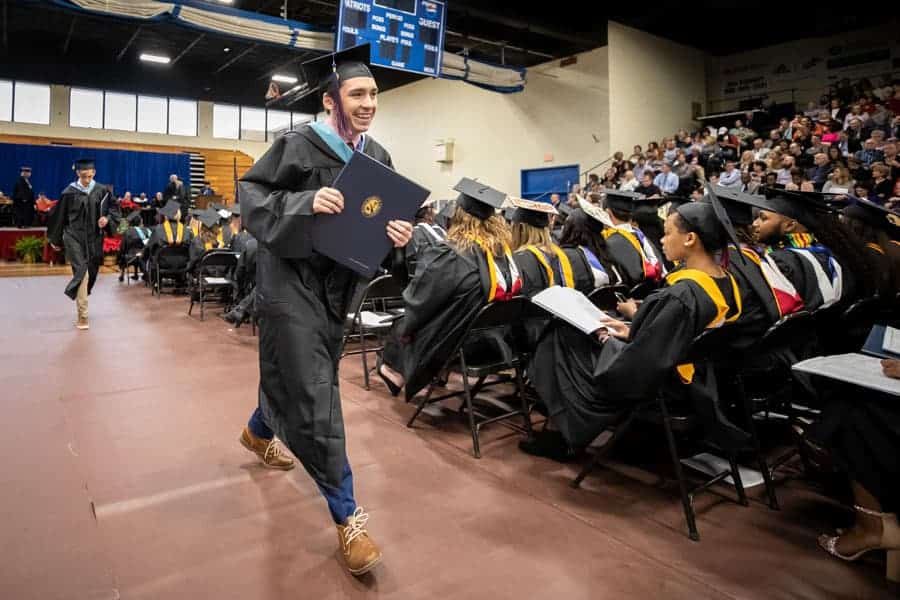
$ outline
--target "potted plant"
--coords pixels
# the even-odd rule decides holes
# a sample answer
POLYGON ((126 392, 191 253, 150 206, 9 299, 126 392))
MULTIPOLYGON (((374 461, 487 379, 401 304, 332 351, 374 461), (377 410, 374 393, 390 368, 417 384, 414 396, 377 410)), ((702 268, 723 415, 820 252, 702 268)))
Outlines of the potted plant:
POLYGON ((21 259, 23 263, 30 264, 38 262, 42 256, 44 245, 44 239, 34 236, 28 236, 18 239, 15 243, 14 248, 16 253, 21 259))

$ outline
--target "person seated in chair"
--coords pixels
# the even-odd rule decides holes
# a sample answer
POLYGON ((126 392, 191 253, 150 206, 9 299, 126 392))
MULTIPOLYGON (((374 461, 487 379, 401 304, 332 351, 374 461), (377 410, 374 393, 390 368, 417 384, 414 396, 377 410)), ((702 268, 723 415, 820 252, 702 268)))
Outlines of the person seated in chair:
POLYGON ((232 217, 228 226, 230 237, 230 248, 238 254, 242 254, 245 250, 250 241, 254 239, 252 235, 244 228, 241 216, 241 209, 240 204, 235 204, 229 207, 232 217))
POLYGON ((564 461, 574 457, 574 449, 586 446, 607 428, 617 423, 636 405, 653 400, 664 387, 668 395, 693 400, 708 430, 707 434, 723 448, 746 443, 746 434, 730 424, 717 408, 714 373, 704 363, 692 364, 686 362, 694 339, 705 331, 736 321, 741 315, 741 298, 736 280, 720 265, 717 256, 733 233, 712 204, 690 203, 677 207, 667 218, 662 242, 665 255, 674 262, 682 263, 682 268, 666 277, 667 286, 652 294, 637 308, 631 301, 619 304, 618 311, 632 321, 630 325, 614 319, 599 320, 595 333, 589 335, 561 321, 554 321, 539 342, 528 368, 529 379, 546 407, 550 426, 530 439, 520 441, 520 449, 528 453, 564 461))
POLYGON ((861 199, 853 199, 853 203, 841 210, 841 220, 855 236, 859 240, 864 244, 871 260, 878 266, 876 272, 879 276, 878 293, 883 298, 895 298, 900 291, 900 212, 890 210, 873 202, 861 199))
MULTIPOLYGON (((201 224, 200 234, 192 238, 189 247, 189 255, 188 272, 194 272, 203 256, 213 250, 222 250, 229 249, 225 234, 220 222, 220 215, 215 210, 207 209, 195 212, 195 216, 201 224)), ((223 268, 216 268, 217 273, 208 273, 214 276, 222 276, 218 271, 224 272, 223 268)))
POLYGON ((625 284, 630 287, 646 281, 659 281, 665 273, 664 267, 659 260, 649 239, 638 229, 631 224, 636 200, 644 198, 639 194, 614 190, 608 190, 606 194, 606 211, 613 226, 605 228, 602 233, 606 240, 611 254, 624 269, 625 284))
MULTIPOLYGON (((129 267, 135 265, 139 267, 142 273, 146 272, 142 260, 142 256, 152 234, 151 230, 143 225, 140 210, 134 210, 127 217, 128 228, 123 235, 118 257, 118 264, 120 268, 119 282, 123 282, 129 267)), ((138 280, 139 276, 136 272, 132 275, 132 279, 138 280)))
POLYGON ((512 255, 509 229, 502 216, 494 212, 504 204, 507 195, 481 183, 464 177, 454 189, 460 192, 446 243, 427 246, 417 262, 416 273, 403 293, 405 314, 395 322, 376 367, 377 372, 394 397, 405 387, 406 398, 410 399, 433 379, 465 333, 467 326, 488 303, 508 300, 521 293, 522 279, 512 255))
MULTIPOLYGON (((188 247, 193 237, 192 230, 181 222, 181 211, 180 204, 176 201, 170 199, 160 211, 163 221, 154 228, 149 241, 145 248, 143 257, 149 267, 147 272, 151 272, 156 268, 159 251, 164 247, 183 246, 188 247)), ((159 264, 160 269, 177 270, 187 266, 187 261, 182 262, 168 259, 165 264, 159 264)))

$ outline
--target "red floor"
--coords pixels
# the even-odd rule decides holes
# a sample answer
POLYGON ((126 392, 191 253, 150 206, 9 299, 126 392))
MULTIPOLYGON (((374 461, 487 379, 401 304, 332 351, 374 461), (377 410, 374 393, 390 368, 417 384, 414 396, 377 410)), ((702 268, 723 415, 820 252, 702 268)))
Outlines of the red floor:
POLYGON ((628 468, 597 471, 579 491, 567 487, 579 465, 560 465, 520 454, 515 435, 501 427, 486 431, 482 461, 473 460, 466 431, 453 420, 406 429, 410 407, 390 397, 378 381, 366 393, 357 356, 342 364, 344 410, 358 499, 370 513, 370 531, 386 552, 383 565, 361 581, 347 574, 337 560, 337 539, 323 500, 301 468, 287 473, 263 470, 236 440, 256 402, 257 364, 255 341, 246 327, 234 332, 216 316, 203 321, 187 316, 185 298, 152 299, 144 287, 119 285, 114 276, 102 276, 91 300, 92 330, 74 330, 74 305, 62 294, 66 277, 0 278, 0 392, 6 413, 0 451, 7 458, 0 473, 0 598, 5 600, 224 599, 425 598, 892 598, 899 590, 884 583, 880 562, 848 565, 825 556, 814 537, 848 515, 798 480, 780 483, 781 512, 773 512, 757 501, 747 509, 708 495, 697 500, 701 543, 686 538, 680 505, 672 493, 637 481, 654 477, 628 468))

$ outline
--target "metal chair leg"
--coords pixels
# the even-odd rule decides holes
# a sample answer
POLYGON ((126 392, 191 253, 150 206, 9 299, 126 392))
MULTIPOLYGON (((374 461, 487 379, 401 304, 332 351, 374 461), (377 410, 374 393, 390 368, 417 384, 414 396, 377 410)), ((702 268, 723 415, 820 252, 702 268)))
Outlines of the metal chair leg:
POLYGON ((523 423, 527 436, 532 436, 533 432, 528 402, 525 396, 524 389, 524 384, 521 370, 518 366, 515 370, 516 383, 516 387, 521 403, 523 418, 523 423))
POLYGON ((468 415, 468 419, 473 442, 473 451, 475 458, 480 459, 481 455, 480 451, 479 434, 478 429, 475 422, 474 411, 471 392, 468 379, 466 366, 463 352, 460 352, 460 369, 462 374, 464 393, 464 399, 465 405, 468 415))
POLYGON ((201 321, 205 321, 204 298, 202 278, 200 278, 199 285, 199 299, 200 309, 201 321))
POLYGON ((735 489, 737 494, 739 503, 743 506, 749 506, 749 504, 739 471, 739 467, 735 458, 732 455, 729 459, 730 469, 735 489))
POLYGON ((366 348, 364 327, 360 321, 359 327, 361 351, 361 358, 364 376, 364 390, 370 390, 369 376, 369 372, 367 364, 367 352, 366 348))
POLYGON ((417 409, 407 423, 407 427, 412 428, 414 422, 418 416, 427 405, 430 398, 434 390, 434 385, 430 383, 425 396, 423 398, 418 404, 417 409))
POLYGON ((585 478, 589 474, 594 470, 602 459, 609 453, 616 443, 625 432, 629 430, 635 418, 636 411, 632 411, 623 423, 614 430, 609 440, 593 454, 570 485, 574 488, 578 488, 585 478))
POLYGON ((683 471, 678 455, 670 418, 667 406, 664 400, 660 397, 659 402, 663 418, 663 422, 669 450, 678 483, 686 521, 688 526, 690 540, 699 541, 700 537, 696 525, 695 516, 692 504, 692 500, 688 493, 683 471))
POLYGON ((757 455, 758 465, 761 471, 763 477, 767 495, 769 502, 769 508, 772 510, 780 510, 780 507, 777 498, 776 492, 769 467, 761 453, 757 450, 757 455))

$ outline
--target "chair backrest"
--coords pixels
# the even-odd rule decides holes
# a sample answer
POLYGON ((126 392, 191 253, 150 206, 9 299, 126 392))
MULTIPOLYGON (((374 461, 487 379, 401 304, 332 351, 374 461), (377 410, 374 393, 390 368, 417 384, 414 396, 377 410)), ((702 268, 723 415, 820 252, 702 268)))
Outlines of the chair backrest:
POLYGON ((175 246, 164 246, 159 249, 156 255, 155 259, 160 268, 164 270, 168 268, 186 268, 189 258, 189 247, 186 245, 179 245, 175 246), (170 267, 174 264, 178 264, 180 267, 170 267))
POLYGON ((387 300, 401 298, 403 289, 398 281, 391 274, 386 274, 377 277, 369 282, 360 292, 358 287, 352 303, 353 315, 358 315, 363 308, 368 304, 373 304, 372 308, 376 309, 380 307, 373 305, 379 301, 382 303, 381 308, 386 308, 384 304, 387 300))
POLYGON ((758 341, 756 345, 756 350, 790 347, 807 338, 814 325, 813 315, 806 311, 799 311, 783 317, 769 328, 758 341))
POLYGON ((687 362, 697 362, 705 360, 714 355, 721 350, 727 348, 728 342, 736 330, 733 326, 725 325, 720 327, 704 330, 702 333, 695 337, 688 352, 687 362))
POLYGON ((627 295, 631 298, 644 300, 649 294, 658 289, 660 284, 654 281, 642 281, 634 286, 627 295))
POLYGON ((224 267, 229 268, 233 268, 237 266, 238 258, 238 254, 231 251, 219 249, 214 249, 208 251, 202 256, 198 265, 198 272, 204 272, 210 268, 219 268, 224 267))
POLYGON ((479 330, 488 329, 513 324, 519 322, 523 317, 530 303, 528 299, 524 297, 515 297, 508 301, 498 302, 493 302, 481 308, 479 312, 468 328, 468 332, 479 330))
POLYGON ((592 291, 588 296, 593 304, 602 310, 615 310, 617 306, 618 300, 615 293, 619 293, 627 297, 629 292, 626 286, 619 284, 614 285, 609 285, 598 288, 592 291))

